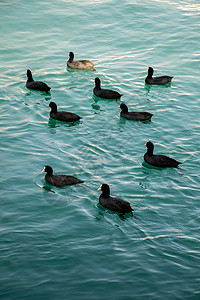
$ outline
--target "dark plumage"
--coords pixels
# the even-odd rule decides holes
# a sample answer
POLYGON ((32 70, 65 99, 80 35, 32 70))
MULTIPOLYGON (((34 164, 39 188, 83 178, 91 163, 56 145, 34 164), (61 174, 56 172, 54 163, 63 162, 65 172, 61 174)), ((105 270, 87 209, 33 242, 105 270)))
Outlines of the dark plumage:
POLYGON ((93 90, 93 93, 98 97, 106 99, 117 99, 121 98, 122 94, 120 94, 117 92, 112 90, 106 89, 101 89, 101 83, 99 78, 95 78, 95 86, 93 90))
POLYGON ((37 90, 42 91, 44 91, 48 93, 49 92, 51 88, 45 83, 40 81, 34 81, 32 75, 31 71, 29 70, 27 70, 27 76, 28 78, 26 83, 26 87, 29 89, 37 90))
POLYGON ((87 60, 80 60, 74 61, 74 54, 73 52, 69 52, 69 60, 67 62, 67 66, 74 69, 89 69, 93 70, 93 68, 94 64, 91 61, 87 60))
POLYGON ((162 85, 166 84, 170 82, 171 82, 171 81, 173 77, 169 76, 165 76, 153 77, 152 78, 154 71, 152 67, 149 67, 148 72, 148 74, 145 80, 145 81, 147 84, 162 85))
POLYGON ((152 142, 150 141, 149 141, 146 143, 147 151, 144 156, 144 158, 145 162, 153 166, 160 167, 178 167, 179 163, 180 164, 182 163, 177 161, 176 160, 164 155, 155 155, 153 154, 154 146, 152 142))
POLYGON ((51 107, 50 117, 57 120, 62 121, 68 122, 72 122, 80 120, 81 117, 78 115, 77 114, 65 111, 62 111, 58 112, 57 109, 57 105, 53 102, 49 102, 51 103, 47 106, 51 107))
POLYGON ((53 175, 53 169, 49 166, 45 166, 42 172, 47 172, 47 174, 45 176, 46 181, 51 184, 55 186, 60 187, 68 185, 74 185, 79 183, 83 183, 85 181, 80 180, 77 178, 73 176, 69 175, 53 175))
POLYGON ((150 120, 153 115, 153 114, 146 112, 133 112, 135 111, 128 112, 128 106, 127 108, 126 104, 122 103, 121 104, 120 106, 121 110, 120 116, 129 120, 138 121, 145 121, 150 120))
POLYGON ((102 206, 113 211, 118 212, 122 214, 132 212, 133 210, 130 205, 130 203, 118 198, 111 197, 110 194, 110 189, 108 185, 106 184, 102 184, 98 190, 101 190, 102 192, 102 193, 99 198, 99 201, 102 206))

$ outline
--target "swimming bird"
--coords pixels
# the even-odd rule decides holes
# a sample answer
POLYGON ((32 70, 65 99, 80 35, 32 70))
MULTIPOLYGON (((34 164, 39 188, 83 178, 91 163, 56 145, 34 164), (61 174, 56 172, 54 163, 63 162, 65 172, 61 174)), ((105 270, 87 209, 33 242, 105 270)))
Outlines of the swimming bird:
POLYGON ((102 193, 99 198, 99 203, 104 207, 113 211, 117 212, 122 213, 122 214, 131 212, 132 214, 133 209, 131 208, 130 203, 121 199, 112 197, 110 195, 110 189, 109 185, 105 184, 103 184, 97 189, 102 191, 102 193))
POLYGON ((78 115, 77 114, 65 111, 59 111, 58 113, 57 108, 57 107, 56 103, 52 102, 50 102, 48 106, 49 107, 51 107, 50 117, 57 120, 61 121, 70 122, 74 122, 80 120, 81 117, 78 115))
POLYGON ((181 162, 177 161, 174 159, 164 155, 155 155, 153 154, 154 146, 152 142, 150 141, 149 141, 146 143, 147 151, 144 155, 144 158, 145 162, 153 166, 160 167, 173 167, 177 168, 180 163, 181 165, 181 162))
POLYGON ((80 60, 74 61, 74 54, 73 52, 69 52, 69 60, 67 62, 67 66, 74 69, 89 69, 94 71, 93 66, 95 65, 89 60, 80 60))
POLYGON ((125 103, 121 103, 120 105, 121 111, 120 116, 129 120, 138 121, 145 121, 150 120, 153 115, 153 114, 146 112, 137 112, 133 111, 129 112, 128 109, 127 105, 125 103))
POLYGON ((28 78, 26 83, 26 87, 29 89, 37 90, 42 91, 44 91, 48 93, 49 92, 51 88, 45 83, 40 81, 34 81, 32 75, 31 71, 29 70, 27 70, 27 76, 28 78))
POLYGON ((171 82, 171 81, 173 77, 165 75, 163 76, 156 77, 152 77, 154 72, 153 68, 151 67, 149 67, 148 70, 148 74, 145 80, 145 81, 147 84, 162 85, 166 84, 170 82, 171 82))
POLYGON ((48 166, 45 166, 42 172, 42 173, 44 172, 48 173, 45 176, 46 181, 51 184, 55 186, 60 187, 68 185, 74 185, 80 183, 81 183, 85 182, 73 176, 69 175, 65 175, 59 174, 53 175, 53 171, 52 167, 48 166))
POLYGON ((99 78, 97 78, 99 77, 95 78, 95 86, 93 90, 93 93, 98 97, 106 99, 113 99, 117 100, 117 99, 121 98, 122 94, 120 94, 117 92, 112 90, 106 89, 102 89, 101 86, 101 82, 99 78))

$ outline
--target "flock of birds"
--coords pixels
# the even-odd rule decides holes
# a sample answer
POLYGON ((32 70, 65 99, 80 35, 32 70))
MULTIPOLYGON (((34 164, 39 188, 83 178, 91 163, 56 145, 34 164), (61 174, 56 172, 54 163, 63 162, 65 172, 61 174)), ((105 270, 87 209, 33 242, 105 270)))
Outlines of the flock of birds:
MULTIPOLYGON (((102 184, 99 188, 102 192, 99 198, 99 201, 102 206, 108 209, 119 213, 123 218, 125 213, 131 213, 135 218, 139 220, 132 212, 133 210, 129 202, 110 196, 110 187, 106 184, 102 184)), ((176 168, 182 163, 174 159, 164 155, 157 155, 153 153, 154 149, 154 144, 150 141, 146 142, 147 151, 144 155, 144 161, 152 166, 164 168, 169 167, 174 167, 176 168)), ((48 183, 57 187, 62 187, 68 185, 72 185, 80 183, 83 183, 83 181, 71 175, 53 174, 53 169, 49 166, 45 166, 42 172, 46 172, 45 178, 48 183)), ((51 108, 50 117, 57 120, 67 122, 75 122, 81 119, 81 117, 75 113, 64 111, 58 111, 56 103, 50 102, 48 106, 51 108)), ((129 120, 138 121, 149 121, 153 115, 148 112, 137 112, 133 111, 129 112, 125 102, 120 104, 121 111, 120 116, 129 120)), ((95 85, 93 92, 96 96, 105 99, 113 99, 117 101, 123 95, 116 91, 101 88, 101 82, 99 78, 95 78, 95 85)), ((88 60, 80 60, 74 61, 74 53, 70 51, 67 63, 67 67, 74 69, 89 69, 94 71, 94 64, 88 60)), ((30 89, 49 92, 51 88, 46 83, 39 81, 34 81, 31 71, 27 69, 27 78, 26 87, 30 89)), ((153 77, 153 68, 149 67, 147 76, 145 79, 145 83, 152 85, 164 85, 170 83, 173 77, 167 76, 153 77)))

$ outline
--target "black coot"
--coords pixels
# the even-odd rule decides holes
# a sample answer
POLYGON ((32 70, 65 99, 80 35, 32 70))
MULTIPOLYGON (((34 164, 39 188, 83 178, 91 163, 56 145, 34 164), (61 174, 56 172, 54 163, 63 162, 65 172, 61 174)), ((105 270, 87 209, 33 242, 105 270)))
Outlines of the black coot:
POLYGON ((148 84, 159 85, 163 85, 171 82, 171 81, 173 77, 165 75, 166 76, 152 77, 154 72, 153 68, 151 67, 149 67, 148 70, 148 74, 145 80, 146 83, 148 84))
POLYGON ((52 102, 50 102, 48 106, 51 107, 50 117, 57 120, 61 121, 70 122, 74 122, 80 120, 81 118, 80 116, 74 113, 69 112, 65 111, 59 111, 58 113, 57 108, 57 107, 56 103, 52 102))
POLYGON ((129 112, 128 109, 127 105, 123 103, 122 102, 120 106, 121 110, 120 116, 129 120, 138 121, 145 121, 150 120, 153 115, 154 114, 152 114, 148 112, 137 112, 133 111, 129 112))
POLYGON ((152 142, 150 141, 149 141, 146 143, 147 151, 144 155, 144 158, 145 162, 153 166, 160 167, 178 167, 179 164, 181 164, 181 162, 179 162, 174 159, 164 155, 155 155, 153 154, 154 146, 152 142))
POLYGON ((93 93, 98 97, 106 99, 114 99, 116 100, 121 98, 122 94, 120 94, 117 92, 112 90, 106 89, 102 89, 101 86, 101 82, 99 78, 95 78, 95 86, 93 90, 93 93))
POLYGON ((51 88, 45 83, 40 81, 34 81, 32 75, 31 71, 29 70, 27 70, 27 76, 28 78, 26 83, 26 87, 29 89, 37 90, 42 91, 44 91, 48 93, 49 92, 51 88))
POLYGON ((47 182, 55 186, 60 187, 68 185, 74 185, 79 183, 83 183, 85 181, 80 180, 77 178, 73 176, 69 175, 53 175, 53 171, 52 167, 48 166, 45 166, 42 172, 46 172, 45 178, 47 182))
POLYGON ((106 184, 102 184, 98 190, 101 190, 102 192, 102 193, 99 198, 99 201, 102 206, 113 211, 118 212, 123 214, 126 213, 132 212, 133 210, 130 205, 130 203, 118 198, 115 198, 110 196, 110 189, 108 185, 106 184))

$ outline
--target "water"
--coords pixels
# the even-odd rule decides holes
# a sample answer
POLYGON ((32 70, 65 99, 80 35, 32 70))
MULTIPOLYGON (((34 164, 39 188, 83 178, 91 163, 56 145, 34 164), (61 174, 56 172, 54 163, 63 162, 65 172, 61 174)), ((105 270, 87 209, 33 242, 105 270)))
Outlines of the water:
POLYGON ((0 45, 1 165, 1 230, 0 299, 154 299, 200 299, 199 255, 200 240, 199 163, 199 99, 199 26, 200 4, 198 0, 182 1, 145 1, 88 0, 82 1, 4 1, 0 3, 0 22, 1 28, 0 45), (119 118, 120 111, 116 102, 97 99, 93 95, 94 79, 97 75, 101 79, 103 87, 114 89, 123 94, 122 99, 130 109, 148 111, 154 114, 151 123, 131 122, 119 118), (97 189, 101 183, 109 183, 112 194, 130 202, 139 221, 133 218, 122 219, 116 214, 100 208, 98 204, 99 193, 97 189), (157 170, 143 166, 144 145, 149 138, 155 143, 155 152, 168 155, 182 162, 181 170, 173 169, 157 170), (56 173, 72 174, 83 180, 84 184, 59 189, 46 184, 41 171, 46 164, 51 165, 56 173), (82 116, 81 123, 73 125, 49 120, 49 108, 46 107, 50 101, 56 102, 59 109, 69 110, 82 116), (69 51, 74 51, 76 59, 91 59, 95 64, 96 71, 70 71, 66 66, 69 51), (174 76, 171 86, 145 86, 144 80, 148 66, 155 68, 155 75, 169 75, 174 76), (34 79, 44 81, 51 86, 51 94, 26 90, 26 69, 32 70, 34 79))

